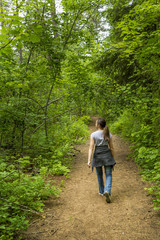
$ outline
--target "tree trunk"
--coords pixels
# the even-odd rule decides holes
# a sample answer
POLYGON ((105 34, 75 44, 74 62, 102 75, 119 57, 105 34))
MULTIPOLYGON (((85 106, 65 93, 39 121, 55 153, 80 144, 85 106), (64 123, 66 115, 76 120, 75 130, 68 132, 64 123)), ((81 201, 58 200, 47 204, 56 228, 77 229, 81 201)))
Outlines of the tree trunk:
POLYGON ((55 0, 52 0, 51 7, 51 15, 54 28, 54 37, 57 38, 58 37, 58 33, 56 20, 57 14, 56 16, 56 11, 55 0))
MULTIPOLYGON (((3 13, 3 4, 2 0, 0 0, 0 4, 1 12, 1 16, 3 13)), ((3 19, 2 17, 1 24, 1 28, 3 28, 3 19)))

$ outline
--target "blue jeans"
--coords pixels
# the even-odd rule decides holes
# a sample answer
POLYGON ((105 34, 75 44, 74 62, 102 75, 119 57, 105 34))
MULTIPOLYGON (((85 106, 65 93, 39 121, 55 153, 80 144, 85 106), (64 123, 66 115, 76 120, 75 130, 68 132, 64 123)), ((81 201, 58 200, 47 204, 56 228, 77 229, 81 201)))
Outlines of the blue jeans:
POLYGON ((106 192, 107 192, 111 195, 112 178, 112 166, 104 166, 105 174, 106 178, 106 182, 104 187, 103 176, 103 171, 102 167, 96 167, 96 171, 99 187, 99 193, 104 194, 106 192))

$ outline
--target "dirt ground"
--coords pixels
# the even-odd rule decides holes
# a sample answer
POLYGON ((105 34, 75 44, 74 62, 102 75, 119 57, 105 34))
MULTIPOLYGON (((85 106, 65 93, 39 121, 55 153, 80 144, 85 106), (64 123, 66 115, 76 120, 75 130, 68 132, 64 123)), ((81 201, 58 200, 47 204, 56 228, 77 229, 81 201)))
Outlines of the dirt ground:
MULTIPOLYGON (((142 181, 135 163, 127 158, 129 151, 128 145, 119 137, 113 135, 113 140, 115 152, 115 158, 117 163, 113 172, 112 201, 110 204, 105 202, 105 197, 98 195, 98 185, 95 170, 92 174, 92 170, 88 168, 87 163, 89 140, 86 144, 78 146, 80 152, 76 154, 76 159, 71 172, 70 178, 65 181, 65 186, 59 198, 58 199, 52 198, 47 202, 46 209, 44 213, 45 217, 44 219, 40 218, 33 221, 27 231, 23 235, 23 240, 99 240, 103 239, 108 240, 160 240, 160 229, 158 213, 153 208, 153 202, 151 198, 144 189, 148 185, 142 181)), ((93 124, 90 127, 91 132, 96 130, 93 124)))

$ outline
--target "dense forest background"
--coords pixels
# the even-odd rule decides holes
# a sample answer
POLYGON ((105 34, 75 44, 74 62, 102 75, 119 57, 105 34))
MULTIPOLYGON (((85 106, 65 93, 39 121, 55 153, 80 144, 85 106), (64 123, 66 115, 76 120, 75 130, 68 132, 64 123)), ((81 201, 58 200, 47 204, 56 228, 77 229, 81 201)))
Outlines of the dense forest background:
POLYGON ((155 209, 160 209, 160 145, 159 141, 160 123, 160 105, 159 97, 160 83, 159 79, 160 71, 160 4, 158 0, 61 0, 61 11, 57 11, 55 0, 0 0, 0 129, 0 204, 1 240, 18 238, 18 232, 28 227, 28 215, 35 214, 43 210, 43 200, 52 195, 58 195, 60 191, 50 180, 48 176, 59 174, 68 175, 75 149, 75 145, 85 141, 89 136, 87 125, 90 120, 90 115, 98 115, 106 118, 113 132, 121 135, 130 141, 132 156, 139 165, 144 179, 153 183, 148 190, 154 197, 155 209))

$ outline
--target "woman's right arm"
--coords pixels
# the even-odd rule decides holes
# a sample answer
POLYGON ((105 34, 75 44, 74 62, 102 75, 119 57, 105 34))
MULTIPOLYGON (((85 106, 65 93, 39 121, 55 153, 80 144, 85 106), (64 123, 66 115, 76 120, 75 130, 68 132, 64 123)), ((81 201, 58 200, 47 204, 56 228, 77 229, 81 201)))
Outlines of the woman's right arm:
POLYGON ((112 139, 113 138, 109 138, 109 147, 112 153, 112 154, 114 158, 114 151, 112 139))
POLYGON ((90 141, 90 143, 88 157, 88 167, 92 166, 91 165, 91 160, 94 147, 94 140, 91 136, 90 141))

